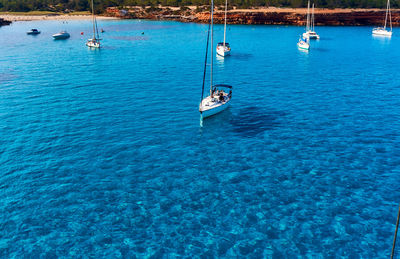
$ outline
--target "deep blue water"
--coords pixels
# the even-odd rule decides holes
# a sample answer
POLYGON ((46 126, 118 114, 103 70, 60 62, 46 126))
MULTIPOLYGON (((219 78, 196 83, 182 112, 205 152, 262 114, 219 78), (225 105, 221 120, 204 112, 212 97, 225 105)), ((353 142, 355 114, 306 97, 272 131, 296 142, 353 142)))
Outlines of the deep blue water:
MULTIPOLYGON (((105 30, 102 50, 90 50, 84 45, 91 28, 90 21, 38 21, 13 23, 0 29, 0 257, 61 258, 65 257, 152 258, 194 257, 309 258, 387 258, 390 252, 400 195, 400 82, 400 31, 396 28, 391 39, 372 38, 371 27, 317 27, 321 40, 312 42, 310 53, 299 52, 296 45, 302 27, 268 26, 229 26, 228 39, 232 47, 232 55, 224 60, 215 60, 215 82, 234 85, 231 108, 217 116, 205 120, 203 129, 199 127, 199 104, 207 25, 146 21, 101 21, 99 26, 105 30), (53 41, 50 35, 66 28, 73 35, 67 41, 53 41), (35 26, 43 32, 34 38, 24 32, 35 26)), ((215 40, 222 40, 223 26, 217 25, 215 40)))

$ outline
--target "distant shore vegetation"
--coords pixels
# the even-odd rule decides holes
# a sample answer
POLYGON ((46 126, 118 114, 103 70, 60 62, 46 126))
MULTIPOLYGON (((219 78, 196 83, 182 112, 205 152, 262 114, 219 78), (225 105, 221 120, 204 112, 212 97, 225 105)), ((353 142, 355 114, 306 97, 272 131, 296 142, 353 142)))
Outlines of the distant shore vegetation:
MULTIPOLYGON (((29 12, 33 11, 68 12, 81 12, 90 10, 90 4, 89 0, 0 0, 0 11, 5 12, 29 12)), ((159 5, 175 7, 194 6, 201 6, 209 4, 209 0, 95 0, 95 8, 96 13, 104 13, 107 7, 142 6, 148 6, 155 7, 159 5)), ((307 7, 307 0, 228 0, 229 6, 235 6, 239 8, 264 7, 279 7, 302 8, 307 7)), ((386 8, 386 0, 314 0, 316 8, 386 8)), ((399 8, 399 1, 394 1, 390 4, 392 8, 399 8)), ((215 5, 223 5, 225 0, 215 0, 215 5)))

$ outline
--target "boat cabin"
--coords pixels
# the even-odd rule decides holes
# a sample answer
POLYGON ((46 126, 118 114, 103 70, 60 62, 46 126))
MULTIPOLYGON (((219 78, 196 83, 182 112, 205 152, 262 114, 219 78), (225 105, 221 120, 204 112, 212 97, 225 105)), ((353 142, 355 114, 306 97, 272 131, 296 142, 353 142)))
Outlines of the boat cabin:
MULTIPOLYGON (((217 45, 217 47, 222 46, 224 46, 224 43, 223 42, 219 42, 217 45)), ((230 47, 229 43, 225 42, 225 46, 229 48, 230 48, 230 47)))
POLYGON ((218 85, 214 85, 212 89, 212 95, 210 95, 214 98, 216 98, 220 101, 226 101, 226 100, 231 98, 232 94, 232 86, 223 84, 216 84, 218 85))
POLYGON ((29 34, 38 34, 41 32, 36 29, 31 29, 31 30, 26 33, 29 34))

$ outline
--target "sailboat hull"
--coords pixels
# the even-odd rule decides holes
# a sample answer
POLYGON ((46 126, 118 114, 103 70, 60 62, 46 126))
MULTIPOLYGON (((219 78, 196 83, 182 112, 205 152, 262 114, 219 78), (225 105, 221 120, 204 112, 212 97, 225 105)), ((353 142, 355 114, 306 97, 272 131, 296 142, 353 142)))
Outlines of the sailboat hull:
POLYGON ((229 107, 230 103, 229 102, 225 104, 223 104, 221 105, 212 109, 207 110, 202 112, 203 118, 205 118, 210 117, 219 113, 225 110, 229 107))
POLYGON ((379 28, 375 28, 374 30, 373 28, 372 34, 375 35, 380 36, 391 37, 392 35, 392 31, 386 31, 388 30, 381 28, 383 29, 379 28))
POLYGON ((316 32, 310 31, 308 32, 303 33, 303 38, 314 39, 320 39, 320 37, 316 32))
POLYGON ((89 41, 85 44, 89 47, 92 48, 100 48, 100 42, 98 42, 89 41))
POLYGON ((220 46, 218 47, 217 47, 216 51, 218 55, 223 57, 228 56, 229 56, 231 51, 230 48, 225 47, 221 46, 220 46))
POLYGON ((309 50, 310 46, 308 43, 301 41, 300 40, 297 44, 298 48, 301 49, 305 50, 309 50))
POLYGON ((221 102, 216 100, 218 99, 216 98, 212 98, 209 96, 204 99, 203 100, 200 105, 199 110, 202 114, 203 118, 205 118, 210 117, 219 113, 225 110, 229 107, 230 103, 230 98, 226 99, 226 101, 221 102))

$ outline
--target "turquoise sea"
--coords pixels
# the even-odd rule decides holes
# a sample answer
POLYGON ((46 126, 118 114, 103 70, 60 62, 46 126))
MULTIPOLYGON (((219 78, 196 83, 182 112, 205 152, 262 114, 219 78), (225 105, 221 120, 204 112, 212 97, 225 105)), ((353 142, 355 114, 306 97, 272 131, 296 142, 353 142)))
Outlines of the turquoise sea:
MULTIPOLYGON (((391 39, 372 38, 371 27, 317 27, 321 40, 312 42, 309 53, 298 51, 296 44, 303 27, 283 26, 229 26, 227 38, 232 47, 232 55, 224 60, 215 58, 215 82, 233 85, 233 97, 230 108, 217 116, 205 120, 200 129, 198 106, 200 100, 207 25, 175 22, 127 20, 99 20, 99 27, 107 31, 102 34, 104 49, 92 51, 85 46, 91 27, 90 21, 46 21, 16 22, 0 29, 0 258, 340 258, 389 258, 399 202, 400 162, 400 46, 400 31, 396 28, 391 39), (63 29, 71 33, 71 38, 65 41, 53 41, 51 35, 63 29), (29 36, 24 32, 36 27, 43 32, 37 36, 29 36)), ((215 43, 223 39, 223 26, 216 24, 215 43)))

